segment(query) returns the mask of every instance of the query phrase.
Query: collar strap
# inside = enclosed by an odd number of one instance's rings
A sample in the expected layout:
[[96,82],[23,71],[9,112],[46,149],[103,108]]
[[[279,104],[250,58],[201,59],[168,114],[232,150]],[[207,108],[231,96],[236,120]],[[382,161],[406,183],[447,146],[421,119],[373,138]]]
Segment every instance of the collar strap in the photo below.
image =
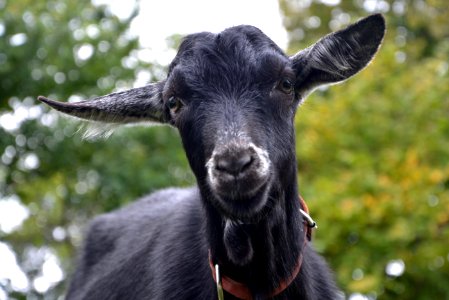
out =
[[[223,290],[240,299],[247,300],[252,300],[253,298],[251,292],[246,284],[238,282],[227,276],[220,274],[218,264],[214,265],[212,261],[210,250],[209,251],[209,265],[212,272],[213,279],[217,284],[217,288],[220,300],[223,299]],[[303,249],[308,241],[311,241],[312,235],[312,228],[317,228],[316,221],[315,223],[309,214],[309,210],[305,202],[301,196],[298,197],[302,207],[300,211],[304,219],[305,229],[304,231],[305,235]],[[270,293],[269,297],[273,297],[284,291],[293,281],[297,276],[301,268],[303,257],[302,251],[301,251],[294,269],[290,277],[280,282],[278,287],[274,291]]]
[[[252,300],[253,298],[251,292],[248,287],[245,283],[238,282],[229,277],[225,275],[220,274],[218,264],[214,265],[211,258],[209,252],[209,263],[214,281],[217,283],[217,287],[219,298],[221,300],[220,295],[222,296],[223,290],[236,297],[240,299],[247,300]],[[302,263],[303,255],[300,253],[298,261],[292,274],[288,279],[280,282],[278,287],[274,291],[270,293],[269,298],[273,297],[279,294],[285,290],[293,281],[297,276],[300,270]],[[219,281],[217,282],[217,277],[218,275]]]

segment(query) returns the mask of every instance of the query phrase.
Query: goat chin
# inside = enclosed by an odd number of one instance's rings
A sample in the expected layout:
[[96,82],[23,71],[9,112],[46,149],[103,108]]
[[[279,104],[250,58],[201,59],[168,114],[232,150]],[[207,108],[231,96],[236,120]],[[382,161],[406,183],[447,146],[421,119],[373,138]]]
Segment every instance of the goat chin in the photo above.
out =
[[253,190],[251,194],[241,194],[234,192],[230,192],[233,190],[228,190],[229,192],[224,195],[215,193],[212,201],[217,202],[219,208],[227,218],[247,222],[255,222],[265,215],[267,210],[269,209],[269,195],[272,185],[271,179],[267,179],[257,190]]

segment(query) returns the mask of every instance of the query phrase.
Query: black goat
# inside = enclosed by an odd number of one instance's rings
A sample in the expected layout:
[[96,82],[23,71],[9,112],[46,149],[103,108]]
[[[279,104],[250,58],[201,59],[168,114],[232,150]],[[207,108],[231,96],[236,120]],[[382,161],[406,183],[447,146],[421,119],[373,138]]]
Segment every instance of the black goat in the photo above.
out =
[[[151,122],[170,124],[179,130],[188,160],[199,185],[189,189],[169,189],[157,192],[117,211],[96,217],[91,224],[80,260],[68,293],[67,299],[218,299],[215,278],[222,276],[226,299],[337,299],[342,297],[324,261],[307,242],[308,227],[300,208],[305,209],[298,199],[295,147],[294,118],[297,107],[309,92],[319,85],[343,81],[365,67],[375,55],[384,36],[385,24],[383,17],[377,14],[367,17],[343,30],[326,36],[312,46],[288,58],[271,40],[255,27],[247,26],[232,27],[218,34],[200,33],[187,36],[170,66],[166,80],[154,84],[77,103],[62,103],[39,97],[41,101],[64,113],[87,120],[112,123]],[[215,274],[217,265],[222,273]]]

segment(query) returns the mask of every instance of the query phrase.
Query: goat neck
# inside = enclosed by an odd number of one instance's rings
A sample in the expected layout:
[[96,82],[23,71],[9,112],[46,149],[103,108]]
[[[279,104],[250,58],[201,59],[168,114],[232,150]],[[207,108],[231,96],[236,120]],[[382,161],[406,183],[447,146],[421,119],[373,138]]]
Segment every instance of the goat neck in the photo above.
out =
[[220,214],[213,206],[209,205],[210,201],[204,201],[206,210],[211,261],[220,265],[221,273],[234,280],[246,285],[253,295],[254,299],[267,297],[277,288],[280,283],[291,277],[298,265],[298,259],[303,255],[302,251],[305,242],[303,218],[300,212],[300,204],[298,197],[295,172],[293,172],[292,181],[282,189],[277,189],[273,187],[270,192],[270,208],[265,215],[254,222],[230,219]]

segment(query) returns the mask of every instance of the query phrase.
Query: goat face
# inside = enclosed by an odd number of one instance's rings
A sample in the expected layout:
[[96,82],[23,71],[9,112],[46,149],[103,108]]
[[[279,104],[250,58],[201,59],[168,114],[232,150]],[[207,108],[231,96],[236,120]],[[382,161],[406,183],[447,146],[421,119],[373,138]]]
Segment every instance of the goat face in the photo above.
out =
[[228,29],[217,35],[205,33],[188,36],[182,44],[177,56],[171,66],[164,89],[163,98],[167,108],[167,117],[173,125],[179,129],[190,164],[201,186],[206,187],[214,204],[228,216],[240,218],[258,213],[266,204],[271,186],[279,182],[276,170],[279,170],[289,162],[294,165],[293,116],[299,100],[294,91],[295,73],[292,68],[292,63],[272,41],[256,28],[248,26],[241,26]]
[[295,158],[293,121],[297,105],[318,85],[340,82],[350,77],[365,67],[376,53],[384,35],[385,25],[382,15],[372,15],[342,30],[324,37],[315,44],[288,58],[273,42],[258,29],[250,26],[239,26],[228,29],[219,34],[201,33],[186,37],[169,69],[167,78],[158,83],[77,103],[61,103],[42,97],[38,98],[60,111],[86,120],[114,123],[149,122],[169,123],[179,130],[187,156],[203,193],[221,212],[231,218],[254,217],[270,206],[270,193],[282,189],[286,181],[294,180]]

